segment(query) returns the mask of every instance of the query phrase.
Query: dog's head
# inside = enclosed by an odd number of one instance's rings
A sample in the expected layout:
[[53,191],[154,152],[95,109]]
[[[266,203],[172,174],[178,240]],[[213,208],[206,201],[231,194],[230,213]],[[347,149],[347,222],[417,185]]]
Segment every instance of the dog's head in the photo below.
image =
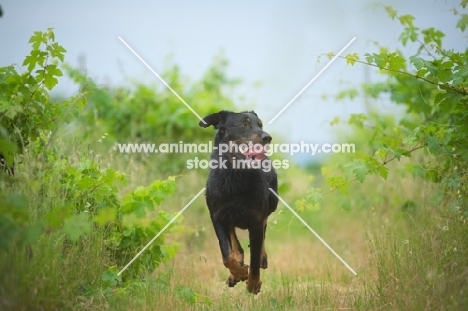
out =
[[[238,152],[232,151],[236,148],[229,149],[228,154],[242,154],[246,159],[263,160],[266,151],[265,146],[271,142],[272,138],[268,133],[264,131],[262,122],[254,111],[248,111],[237,113],[229,111],[221,111],[209,115],[204,118],[199,123],[200,126],[205,128],[211,126],[218,130],[215,140],[215,145],[225,144],[230,146],[233,144],[240,148]],[[241,147],[249,147],[246,149]]]

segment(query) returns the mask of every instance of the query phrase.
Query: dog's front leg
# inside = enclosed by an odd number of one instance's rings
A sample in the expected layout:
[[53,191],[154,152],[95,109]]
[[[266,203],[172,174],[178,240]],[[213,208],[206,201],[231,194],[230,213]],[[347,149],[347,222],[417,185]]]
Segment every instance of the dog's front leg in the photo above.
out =
[[[248,276],[248,265],[243,264],[243,258],[239,258],[239,249],[232,249],[235,244],[237,248],[238,241],[231,241],[231,232],[235,228],[231,228],[227,225],[223,224],[212,217],[212,219],[215,231],[218,238],[222,256],[225,267],[229,269],[231,274],[226,283],[231,287],[235,286],[239,281],[245,281]],[[238,261],[241,259],[242,261]]]
[[264,230],[263,223],[262,223],[249,229],[250,247],[251,258],[250,265],[250,269],[247,282],[247,289],[250,293],[257,294],[260,290],[262,282],[260,280],[260,271],[262,250],[263,246],[264,234]]

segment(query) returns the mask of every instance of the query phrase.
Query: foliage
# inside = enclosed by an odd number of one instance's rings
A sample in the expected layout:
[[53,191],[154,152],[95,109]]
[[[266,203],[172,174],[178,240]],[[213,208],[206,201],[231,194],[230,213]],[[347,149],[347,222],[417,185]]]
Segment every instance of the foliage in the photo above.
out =
[[[140,250],[154,237],[159,236],[132,265],[125,274],[135,277],[154,270],[163,260],[167,260],[171,258],[176,254],[177,248],[175,245],[164,244],[164,235],[168,233],[171,227],[163,232],[160,231],[173,219],[174,215],[161,210],[156,211],[155,206],[160,205],[162,201],[171,195],[176,190],[175,177],[170,177],[164,181],[157,180],[147,187],[140,187],[122,199],[122,203],[113,215],[114,210],[105,210],[104,217],[102,212],[94,219],[103,223],[103,218],[107,220],[111,227],[108,241],[105,242],[113,251],[114,256],[119,260],[118,264],[123,265],[130,261],[136,254],[136,250]],[[181,218],[176,219],[179,223]],[[173,228],[174,223],[170,224]]]
[[[206,143],[212,140],[214,134],[210,131],[199,131],[198,118],[166,87],[162,83],[149,85],[137,83],[123,86],[102,86],[78,70],[67,66],[66,69],[69,75],[81,87],[81,92],[85,93],[89,103],[85,111],[77,121],[79,127],[87,129],[86,133],[109,133],[109,140],[121,143],[132,143],[147,142],[156,144],[185,142],[190,143]],[[213,112],[225,109],[233,109],[234,104],[227,94],[232,87],[238,84],[238,80],[228,78],[226,73],[228,62],[219,55],[198,82],[186,83],[181,75],[179,67],[174,65],[166,69],[161,76],[184,100],[195,111],[202,117]],[[186,155],[180,153],[175,156],[167,154],[160,153],[156,155],[159,163],[166,163],[160,166],[162,171],[174,173],[179,172],[187,159]]]
[[[7,166],[12,166],[14,153],[32,142],[42,141],[40,143],[44,148],[44,141],[40,138],[47,136],[47,131],[57,126],[60,118],[64,117],[64,110],[70,107],[74,100],[65,101],[59,104],[50,102],[48,91],[54,87],[62,73],[58,66],[64,59],[65,49],[56,42],[53,30],[49,28],[47,32],[35,32],[29,41],[32,47],[30,54],[24,59],[23,66],[27,66],[24,72],[18,73],[14,65],[0,68],[0,156],[5,158]],[[26,242],[31,242],[26,238],[36,235],[43,225],[41,221],[30,226],[31,219],[27,207],[29,202],[25,195],[19,194],[2,194],[0,198],[1,202],[0,217],[4,231],[1,244],[6,251],[15,244],[22,245]],[[38,151],[35,155],[39,155],[42,151]]]
[[[468,192],[467,176],[468,148],[466,141],[468,134],[468,95],[467,91],[468,73],[468,50],[458,52],[444,47],[442,41],[445,35],[442,31],[433,28],[421,29],[414,24],[415,18],[410,15],[400,15],[390,6],[384,8],[392,19],[398,20],[403,27],[399,40],[403,46],[415,47],[414,55],[406,56],[399,50],[391,51],[383,46],[378,53],[366,53],[363,57],[354,52],[344,57],[349,65],[363,64],[377,68],[385,77],[385,82],[366,83],[359,89],[341,90],[336,99],[348,98],[353,99],[366,97],[377,100],[388,98],[405,109],[405,114],[400,118],[382,113],[377,109],[366,114],[354,114],[350,116],[348,124],[368,138],[359,147],[354,160],[340,166],[340,170],[345,176],[337,175],[335,171],[327,175],[327,183],[334,189],[346,188],[354,179],[364,183],[368,175],[377,175],[387,180],[389,173],[388,164],[394,160],[412,157],[418,149],[423,149],[427,156],[420,158],[422,171],[410,165],[406,165],[406,172],[419,175],[423,172],[424,177],[440,184],[446,192],[460,194],[452,201],[452,206],[463,206],[468,213],[465,196]],[[456,26],[465,33],[464,14]]]
[[0,128],[2,135],[0,142],[0,151],[5,157],[10,166],[13,162],[13,155],[17,147],[21,150],[32,141],[36,141],[43,132],[54,129],[63,122],[68,121],[85,103],[82,97],[78,96],[59,102],[54,102],[50,100],[48,91],[52,90],[58,82],[58,78],[64,75],[59,67],[63,63],[66,50],[56,42],[53,30],[49,28],[47,32],[36,31],[29,41],[32,47],[30,54],[26,57],[23,63],[24,72],[18,73],[14,65],[0,68]]
[[[320,209],[320,202],[322,198],[322,189],[313,187],[310,187],[307,191],[306,196],[305,198],[301,198],[296,200],[295,203],[295,209],[299,212],[304,212],[305,210],[312,211],[316,211]],[[315,178],[311,175],[308,180],[309,184],[312,184]]]
[[6,251],[12,247],[14,242],[23,245],[28,241],[29,232],[24,229],[28,227],[29,215],[26,207],[27,197],[20,195],[6,195],[2,193],[0,195],[0,250]]
[[[95,157],[71,155],[63,156],[55,136],[63,127],[64,122],[69,122],[87,103],[83,94],[59,102],[51,100],[48,93],[57,83],[62,73],[58,66],[64,61],[65,49],[55,42],[54,31],[50,29],[46,32],[35,32],[30,41],[32,49],[23,64],[25,71],[19,74],[13,65],[0,68],[1,154],[11,164],[15,148],[21,150],[21,159],[14,177],[0,176],[0,258],[8,261],[9,269],[2,269],[2,284],[10,273],[17,273],[19,282],[30,283],[29,272],[22,272],[23,252],[27,252],[30,260],[40,262],[42,258],[33,255],[38,253],[65,270],[64,275],[72,273],[68,264],[73,264],[81,252],[102,256],[102,260],[89,269],[84,265],[79,269],[93,270],[92,274],[85,273],[76,277],[91,292],[99,289],[97,275],[102,272],[100,287],[110,292],[110,288],[121,284],[122,280],[131,283],[142,279],[162,262],[174,256],[177,250],[175,245],[165,244],[165,236],[172,228],[159,232],[174,216],[157,207],[176,190],[175,177],[164,180],[156,180],[146,187],[139,187],[122,198],[119,187],[126,184],[127,175],[112,168],[103,168]],[[116,267],[124,267],[156,234],[160,235],[125,272],[122,276],[114,277]],[[19,290],[32,298],[29,286]],[[19,285],[11,285],[7,288],[17,289]],[[58,305],[50,306],[45,309],[55,309]],[[12,255],[18,262],[8,260]],[[5,301],[5,297],[3,292],[0,300]],[[31,263],[26,269],[35,268]]]
[[[362,64],[376,68],[383,77],[382,81],[364,84],[359,87],[340,91],[335,99],[365,100],[377,103],[376,107],[369,107],[366,113],[352,114],[347,121],[347,132],[342,135],[349,142],[355,143],[357,152],[354,156],[335,155],[321,168],[328,191],[313,187],[308,188],[307,197],[296,201],[296,210],[314,211],[326,201],[315,200],[333,192],[327,199],[344,211],[370,215],[365,219],[367,244],[371,255],[369,262],[371,269],[364,268],[361,277],[366,274],[373,280],[365,287],[370,309],[433,309],[442,308],[465,310],[468,302],[466,296],[467,238],[466,218],[468,214],[467,194],[468,132],[468,49],[458,52],[443,45],[444,32],[431,27],[424,29],[418,28],[412,15],[400,15],[392,7],[384,7],[390,17],[398,21],[403,27],[399,40],[404,49],[392,51],[380,45],[378,52],[361,55],[352,53],[343,58],[349,66]],[[404,112],[391,114],[377,105],[387,99]],[[454,26],[466,34],[467,16],[453,9],[460,21]],[[340,124],[339,118],[335,118],[330,124]],[[409,55],[405,54],[410,48],[414,51]],[[463,0],[461,6],[465,7],[467,2]]]
[[[45,216],[47,231],[60,230],[72,241],[77,241],[82,237],[92,233],[93,224],[100,227],[106,232],[103,242],[112,253],[114,258],[114,264],[123,267],[154,236],[172,219],[173,215],[161,210],[156,211],[154,207],[159,205],[176,190],[175,177],[163,181],[157,180],[147,187],[139,187],[122,199],[118,197],[118,184],[126,183],[126,176],[122,173],[109,168],[104,170],[100,169],[98,164],[88,159],[83,159],[77,166],[68,164],[66,158],[59,161],[53,160],[52,169],[44,172],[43,180],[48,181],[48,191],[53,191],[61,194],[67,205],[55,205]],[[148,271],[152,271],[162,260],[172,258],[175,254],[177,248],[173,245],[164,245],[164,235],[171,230],[166,230],[128,270],[126,274],[129,279],[144,275]]]
[[[176,190],[175,178],[171,177],[163,181],[157,180],[147,187],[139,187],[122,199],[118,195],[118,184],[126,183],[126,176],[122,173],[109,168],[104,170],[100,169],[98,163],[84,159],[76,165],[70,165],[65,157],[58,161],[54,159],[51,168],[44,171],[42,177],[47,184],[45,191],[52,191],[61,195],[66,205],[55,205],[44,216],[46,223],[45,230],[49,232],[60,230],[70,241],[75,242],[85,236],[93,233],[93,226],[99,226],[104,232],[103,243],[111,251],[114,264],[122,267],[127,263],[172,219],[173,214],[154,209]],[[153,270],[161,261],[166,260],[174,256],[177,249],[174,245],[164,245],[164,236],[171,230],[166,230],[126,272],[127,279],[138,278]]]

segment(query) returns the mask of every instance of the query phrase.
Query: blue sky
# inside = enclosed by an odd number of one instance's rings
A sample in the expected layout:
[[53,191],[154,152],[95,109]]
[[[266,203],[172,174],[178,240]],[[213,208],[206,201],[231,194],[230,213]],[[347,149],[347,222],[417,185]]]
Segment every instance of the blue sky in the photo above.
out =
[[[317,63],[318,55],[330,52],[337,52],[354,37],[358,39],[345,51],[362,54],[376,51],[374,40],[385,46],[396,47],[401,27],[397,21],[392,21],[378,3],[392,6],[401,14],[414,14],[418,27],[437,27],[446,33],[445,46],[457,49],[466,49],[468,39],[454,28],[457,19],[451,11],[460,1],[427,0],[423,1],[370,1],[366,0],[346,1],[204,1],[115,1],[5,0],[0,2],[5,14],[0,20],[0,66],[16,63],[20,64],[30,49],[27,42],[33,31],[54,27],[57,41],[67,49],[66,61],[77,67],[79,55],[85,55],[88,74],[101,83],[122,84],[130,79],[152,84],[160,83],[116,37],[121,36],[139,53],[156,72],[160,72],[170,54],[173,62],[179,65],[183,73],[193,81],[200,77],[216,55],[222,52],[230,62],[229,75],[243,79],[244,85],[236,90],[235,96],[245,95],[247,99],[238,103],[240,108],[255,109],[267,124],[314,76],[329,61],[324,57]],[[343,60],[338,59],[272,124],[268,126],[268,130],[291,142],[306,140],[310,142],[332,142],[339,139],[328,124],[333,117],[364,111],[362,100],[338,102],[322,99],[323,94],[333,95],[339,90],[364,82],[365,65],[347,66]],[[55,93],[72,95],[78,89],[66,79],[62,79]],[[261,87],[252,87],[259,81]]]

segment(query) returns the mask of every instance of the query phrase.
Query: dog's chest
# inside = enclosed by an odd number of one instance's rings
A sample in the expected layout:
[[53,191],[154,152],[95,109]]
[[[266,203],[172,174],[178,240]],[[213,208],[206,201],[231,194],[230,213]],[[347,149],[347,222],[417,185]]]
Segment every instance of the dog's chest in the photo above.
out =
[[263,199],[268,191],[268,184],[267,179],[263,172],[259,171],[239,172],[229,172],[225,171],[220,173],[214,173],[209,179],[213,182],[209,182],[208,186],[216,190],[220,195],[240,197],[250,197],[254,196]]

